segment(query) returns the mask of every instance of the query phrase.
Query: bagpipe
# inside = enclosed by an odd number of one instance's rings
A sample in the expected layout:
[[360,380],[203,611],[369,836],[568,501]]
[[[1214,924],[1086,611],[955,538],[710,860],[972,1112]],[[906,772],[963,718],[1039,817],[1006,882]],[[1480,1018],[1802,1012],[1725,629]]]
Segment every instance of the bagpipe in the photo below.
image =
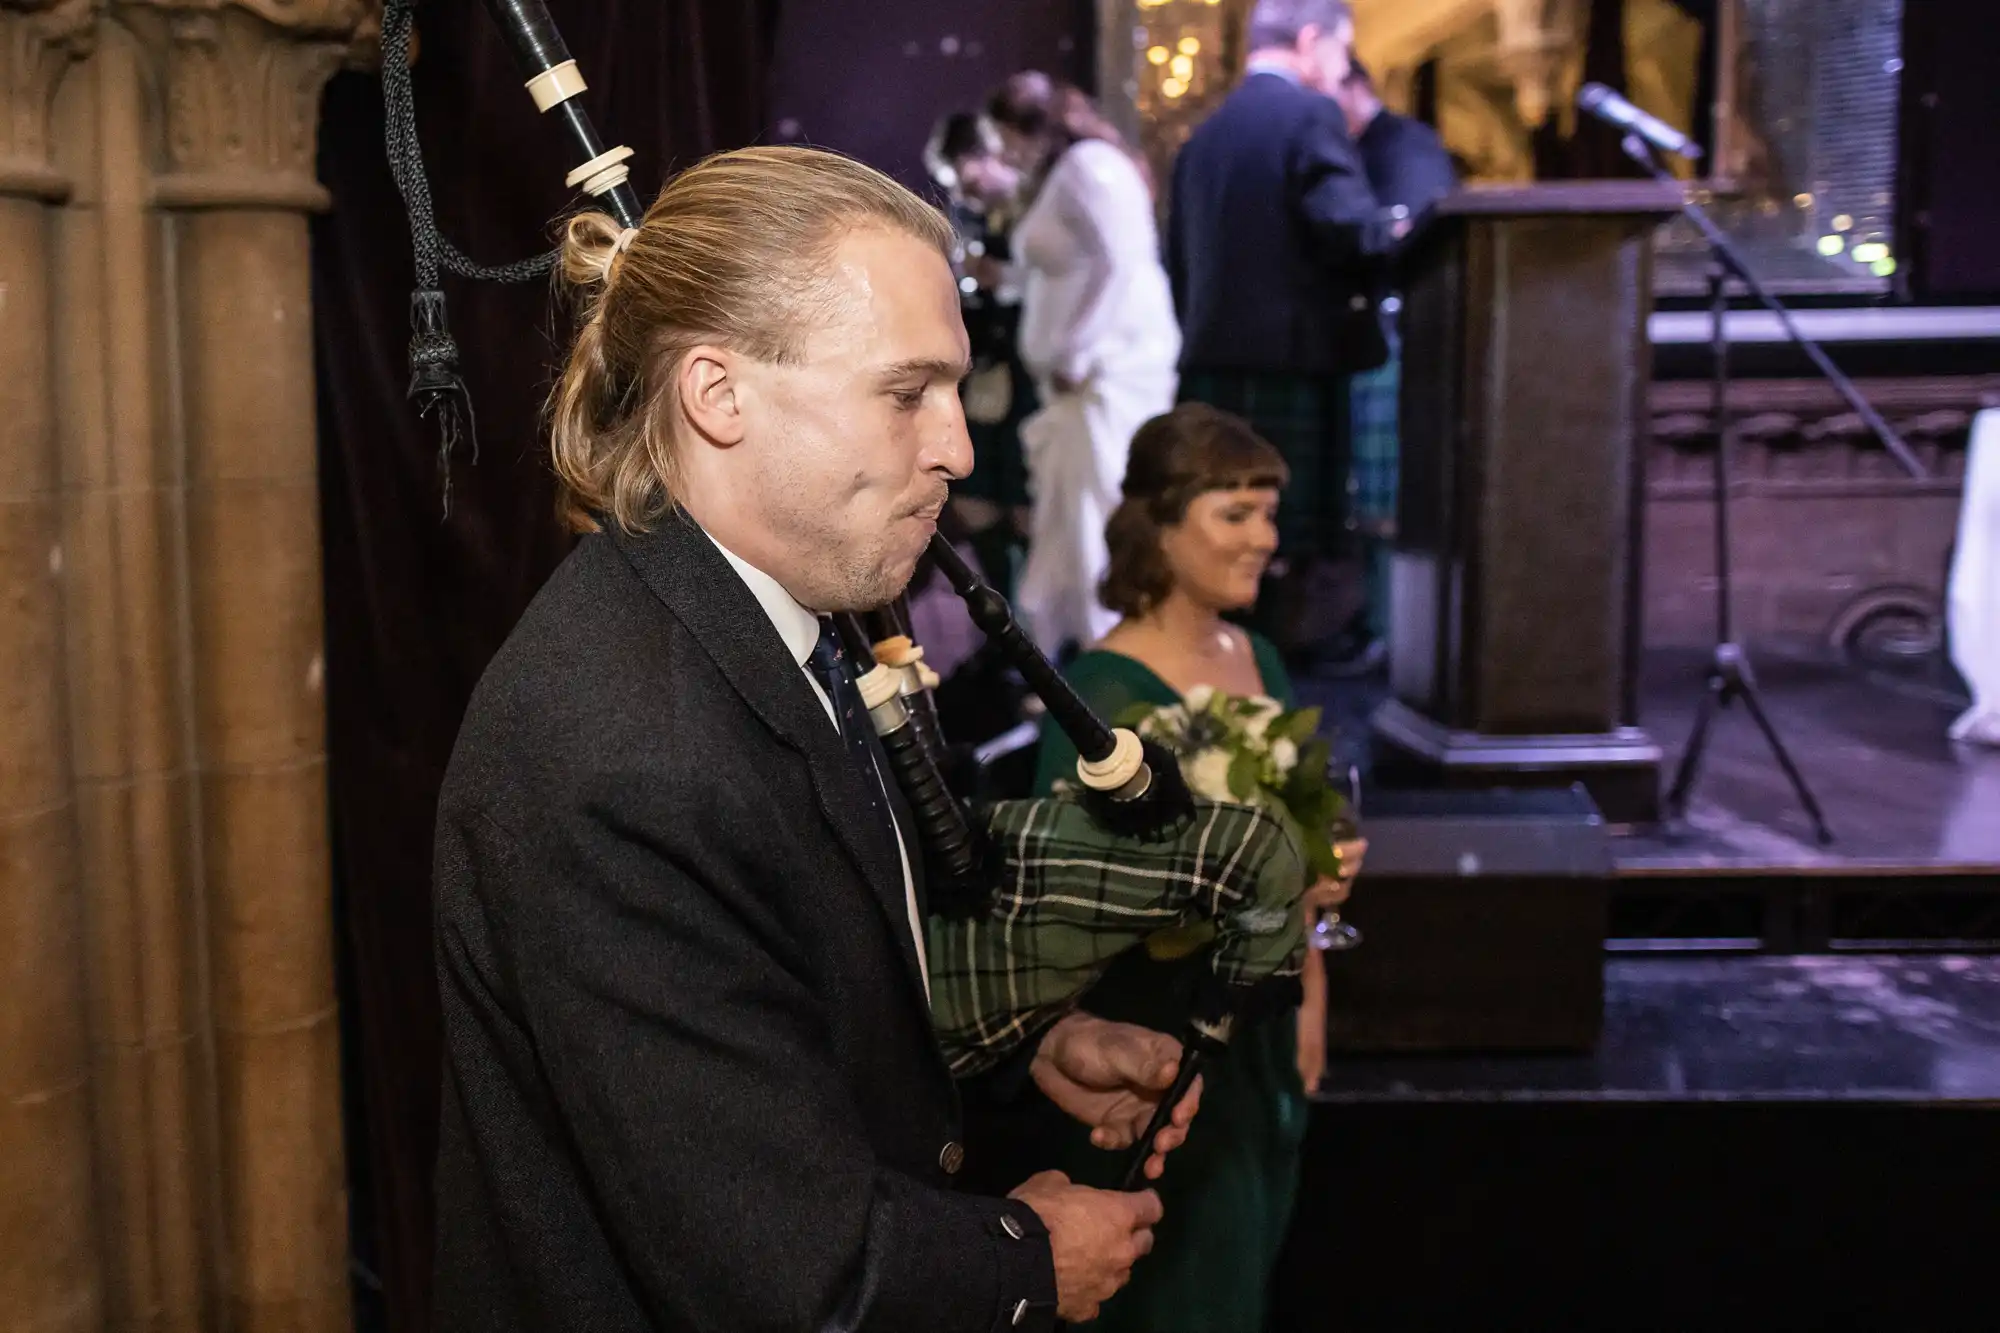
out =
[[[873,664],[857,682],[891,775],[913,813],[928,892],[933,1024],[954,1074],[969,1075],[997,1065],[1070,1011],[1115,958],[1161,930],[1206,922],[1212,929],[1202,984],[1187,1023],[1177,1082],[1131,1154],[1127,1183],[1136,1186],[1151,1143],[1207,1059],[1224,1049],[1240,1023],[1297,1000],[1305,939],[1299,901],[1312,875],[1287,820],[1260,807],[1198,800],[1190,793],[1171,750],[1100,719],[1020,627],[1007,603],[943,536],[933,536],[928,554],[983,633],[1077,748],[1075,789],[1052,797],[966,805],[945,778],[951,756],[932,691],[938,683],[911,634],[906,602],[834,619],[854,661]],[[383,21],[383,71],[389,157],[412,221],[418,288],[413,295],[410,396],[441,423],[443,464],[469,412],[436,276],[440,266],[467,277],[517,281],[547,273],[554,256],[491,269],[465,258],[436,231],[416,130],[409,63],[416,0],[386,0]],[[630,147],[605,145],[578,98],[587,85],[541,0],[485,0],[540,111],[561,121],[579,162],[565,179],[629,229],[645,219],[629,181]]]

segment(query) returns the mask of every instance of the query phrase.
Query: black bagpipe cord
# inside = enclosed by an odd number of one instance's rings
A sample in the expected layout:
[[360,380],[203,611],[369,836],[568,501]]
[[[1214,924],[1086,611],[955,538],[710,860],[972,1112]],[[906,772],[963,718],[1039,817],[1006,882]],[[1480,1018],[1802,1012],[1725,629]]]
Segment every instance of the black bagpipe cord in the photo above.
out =
[[435,417],[440,432],[438,462],[446,517],[450,510],[450,455],[462,436],[471,444],[475,463],[478,457],[476,418],[460,367],[458,346],[449,329],[445,296],[440,284],[440,269],[468,279],[513,283],[538,280],[551,272],[560,254],[557,248],[516,263],[491,266],[472,261],[438,230],[416,125],[411,69],[415,0],[386,0],[382,23],[382,80],[386,119],[385,134],[391,170],[410,219],[416,282],[411,298],[410,380],[406,396],[418,403],[420,416]]

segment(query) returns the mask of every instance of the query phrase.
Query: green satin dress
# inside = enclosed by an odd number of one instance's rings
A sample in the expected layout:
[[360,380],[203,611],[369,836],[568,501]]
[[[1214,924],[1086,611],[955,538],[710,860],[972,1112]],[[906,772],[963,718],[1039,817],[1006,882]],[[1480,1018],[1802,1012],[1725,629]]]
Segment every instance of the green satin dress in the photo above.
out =
[[[1224,1056],[1205,1067],[1203,1102],[1186,1144],[1169,1156],[1159,1190],[1165,1210],[1153,1252],[1135,1267],[1130,1284],[1103,1307],[1099,1320],[1076,1327],[1098,1333],[1261,1333],[1265,1325],[1268,1288],[1291,1215],[1309,1104],[1296,1064],[1296,1016],[1288,1011],[1239,1033]],[[1206,965],[1199,954],[1162,958],[1153,954],[1177,952],[1173,940],[1122,956],[1084,1000],[1085,1009],[1109,1019],[1138,1023],[1179,1037],[1190,1009],[1196,970]],[[1083,698],[1108,720],[1138,701],[1164,705],[1179,702],[1179,694],[1138,660],[1101,649],[1081,654],[1064,672]],[[1051,1117],[1042,1127],[1047,1158],[1036,1165],[1062,1170],[1081,1183],[1115,1189],[1126,1155],[1093,1149],[1081,1125]],[[1074,773],[1076,752],[1057,728],[1044,724],[1036,791],[1046,794],[1057,779]],[[1273,646],[1253,634],[1253,648],[1266,693],[1292,707],[1292,686]]]

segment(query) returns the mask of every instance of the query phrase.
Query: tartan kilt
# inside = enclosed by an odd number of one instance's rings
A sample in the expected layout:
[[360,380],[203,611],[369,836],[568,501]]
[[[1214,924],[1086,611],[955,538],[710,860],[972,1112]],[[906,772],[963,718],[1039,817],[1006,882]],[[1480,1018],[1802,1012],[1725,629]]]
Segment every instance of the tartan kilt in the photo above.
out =
[[[967,412],[967,427],[974,453],[974,471],[951,485],[952,495],[983,500],[1010,508],[1022,508],[1031,504],[1027,471],[1019,427],[1040,406],[1033,380],[1015,356],[1006,361],[980,371],[991,376],[1005,366],[1007,395],[1005,411],[997,420],[976,419],[972,412]],[[962,385],[962,398],[968,390]]]
[[1399,479],[1399,425],[1400,357],[1393,353],[1381,367],[1353,376],[1350,387],[1352,414],[1352,491],[1354,515],[1364,530],[1380,531],[1395,520]]
[[1241,417],[1285,458],[1291,477],[1280,498],[1278,520],[1280,554],[1339,553],[1347,548],[1349,504],[1349,450],[1352,428],[1348,377],[1232,371],[1186,371],[1180,379],[1179,400],[1201,402]]

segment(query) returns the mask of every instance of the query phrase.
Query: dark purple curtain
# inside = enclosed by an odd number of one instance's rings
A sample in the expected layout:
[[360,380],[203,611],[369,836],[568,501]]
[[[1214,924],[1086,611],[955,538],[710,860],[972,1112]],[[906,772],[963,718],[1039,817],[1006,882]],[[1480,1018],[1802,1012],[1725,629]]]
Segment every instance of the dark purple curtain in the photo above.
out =
[[2000,25],[1995,25],[1988,0],[1924,0],[1904,5],[1904,60],[1899,137],[1898,253],[1910,260],[1901,273],[1917,299],[1951,302],[2000,299],[2000,249],[1991,241],[2000,224],[2000,138],[1992,130],[2000,121],[2000,82],[1992,74],[2000,59]]
[[1095,84],[1095,8],[1093,0],[817,0],[788,6],[775,49],[770,114],[773,139],[816,144],[857,156],[927,195],[935,195],[922,169],[922,151],[936,121],[950,112],[977,109],[997,84],[1021,69],[1040,69],[1089,89]]
[[[466,699],[484,666],[569,543],[553,518],[552,480],[543,460],[537,417],[562,342],[545,282],[507,288],[444,280],[477,420],[478,453],[463,445],[451,461],[450,518],[443,518],[436,435],[405,400],[411,253],[408,229],[384,159],[380,84],[372,73],[336,77],[325,95],[319,168],[336,206],[313,227],[313,270],[320,407],[333,840],[342,970],[358,1323],[408,1333],[429,1327],[432,1183],[441,1052],[432,963],[430,864],[434,802]],[[775,0],[548,0],[591,86],[585,101],[607,141],[634,147],[634,186],[648,199],[672,167],[760,137]],[[550,221],[571,202],[563,181],[571,146],[534,112],[508,55],[477,0],[430,0],[420,7],[416,100],[440,223],[461,248],[487,263],[521,258],[550,244]]]

